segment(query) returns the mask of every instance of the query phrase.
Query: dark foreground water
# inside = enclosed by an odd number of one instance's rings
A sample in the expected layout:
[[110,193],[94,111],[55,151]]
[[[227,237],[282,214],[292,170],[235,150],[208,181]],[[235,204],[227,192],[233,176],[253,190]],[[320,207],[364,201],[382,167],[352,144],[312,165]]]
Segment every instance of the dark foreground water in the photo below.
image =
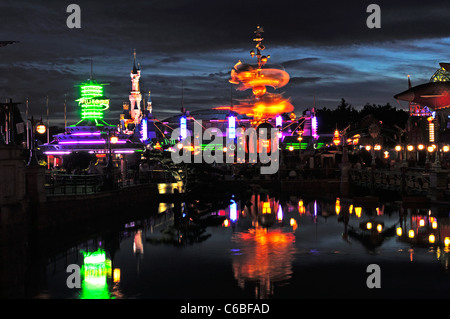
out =
[[[427,207],[417,208],[401,208],[395,205],[365,205],[351,202],[342,202],[338,199],[326,202],[311,198],[291,197],[281,200],[261,194],[245,200],[237,200],[227,207],[205,214],[209,208],[204,206],[203,215],[194,215],[195,222],[188,220],[193,216],[186,203],[175,207],[171,204],[160,204],[158,212],[147,218],[133,221],[73,245],[71,249],[56,253],[46,261],[37,298],[163,298],[249,298],[253,299],[276,298],[450,298],[450,278],[448,272],[450,233],[449,215],[445,208],[438,211]],[[67,288],[67,267],[70,263],[80,266],[81,288]],[[373,277],[367,267],[373,263],[379,266],[379,277]],[[380,288],[368,288],[368,277],[370,282],[380,284]]]

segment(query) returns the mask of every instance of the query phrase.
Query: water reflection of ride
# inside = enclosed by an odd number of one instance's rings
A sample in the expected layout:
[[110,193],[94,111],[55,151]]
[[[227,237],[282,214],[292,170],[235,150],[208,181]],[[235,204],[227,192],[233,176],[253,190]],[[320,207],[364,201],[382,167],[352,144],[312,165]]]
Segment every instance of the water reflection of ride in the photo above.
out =
[[249,216],[252,222],[252,225],[256,227],[260,226],[264,227],[268,227],[273,226],[276,222],[277,218],[277,214],[279,210],[280,206],[279,200],[273,197],[269,197],[269,194],[259,193],[257,194],[252,194],[250,198],[246,203],[244,210],[244,216]]
[[377,248],[381,246],[386,239],[390,238],[395,237],[397,225],[395,224],[389,227],[385,227],[384,222],[375,220],[371,218],[366,220],[359,223],[359,227],[355,227],[350,225],[348,227],[348,236],[358,241],[371,253],[375,253]]
[[102,299],[121,298],[122,295],[119,289],[120,277],[120,268],[114,268],[112,264],[112,259],[103,248],[99,248],[94,251],[82,251],[83,257],[83,263],[81,269],[82,280],[81,284],[81,288],[79,296],[80,299]]
[[[336,201],[336,213],[338,215],[338,221],[344,223],[344,231],[341,238],[350,243],[349,238],[356,240],[362,244],[367,249],[369,253],[375,253],[377,248],[381,246],[384,242],[387,239],[395,236],[396,232],[397,224],[401,223],[401,220],[391,226],[385,227],[385,223],[381,217],[384,213],[384,204],[379,207],[375,207],[372,205],[364,206],[366,207],[358,206],[354,207],[353,204],[345,203],[341,204],[339,198]],[[361,219],[363,208],[367,217],[358,223],[358,226],[354,226],[350,224],[350,216],[353,212],[358,219]]]
[[212,235],[206,232],[207,227],[214,226],[221,226],[226,217],[211,213],[226,207],[235,200],[227,194],[221,197],[215,197],[213,202],[204,198],[195,199],[191,199],[187,202],[175,201],[172,208],[167,212],[172,216],[169,222],[165,224],[159,235],[147,236],[145,241],[152,244],[168,244],[178,246],[190,245],[202,242],[208,239]]
[[294,258],[295,248],[294,249],[295,236],[290,232],[284,232],[281,228],[273,229],[269,229],[258,226],[245,232],[236,232],[233,236],[233,240],[236,244],[238,248],[234,249],[232,265],[234,274],[239,286],[244,290],[247,284],[255,284],[255,297],[263,299],[267,298],[274,293],[274,286],[279,286],[288,283],[292,276],[292,263]]
[[[275,286],[283,285],[288,283],[293,273],[292,266],[295,250],[294,244],[296,239],[290,227],[288,232],[283,226],[283,212],[279,200],[266,194],[258,193],[250,196],[244,206],[240,218],[243,220],[249,219],[251,222],[250,226],[242,231],[237,231],[233,233],[232,239],[235,246],[232,250],[232,262],[234,275],[239,285],[243,290],[249,286],[253,286],[255,293],[255,297],[263,299],[273,295]],[[233,207],[230,212],[234,212]]]

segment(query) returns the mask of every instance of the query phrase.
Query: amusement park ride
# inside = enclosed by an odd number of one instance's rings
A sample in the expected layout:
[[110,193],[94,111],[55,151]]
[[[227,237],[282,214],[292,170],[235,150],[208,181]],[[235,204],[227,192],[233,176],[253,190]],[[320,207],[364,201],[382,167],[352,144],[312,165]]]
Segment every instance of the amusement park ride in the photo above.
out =
[[[123,111],[120,117],[119,125],[115,126],[105,122],[102,115],[109,107],[109,100],[104,96],[103,89],[104,84],[99,84],[92,76],[92,65],[90,79],[80,85],[80,97],[77,101],[81,111],[81,120],[74,125],[66,126],[66,132],[56,135],[50,143],[44,144],[41,148],[47,156],[61,156],[69,154],[74,151],[87,151],[101,157],[106,153],[129,154],[142,151],[146,148],[162,149],[162,145],[168,144],[172,146],[184,140],[191,132],[192,124],[199,121],[195,118],[196,111],[189,113],[183,106],[177,123],[170,123],[166,121],[160,121],[152,115],[152,103],[149,92],[146,103],[140,91],[139,83],[141,75],[140,65],[136,65],[136,51],[134,57],[133,67],[130,73],[132,87],[129,96],[129,102],[123,103]],[[291,103],[289,98],[284,98],[282,93],[268,92],[271,87],[274,91],[287,85],[289,81],[289,75],[284,69],[266,66],[270,55],[261,54],[265,49],[262,35],[264,31],[262,27],[257,26],[253,40],[256,44],[255,49],[250,51],[250,56],[256,59],[256,64],[249,64],[238,61],[231,70],[229,83],[236,85],[237,91],[245,91],[251,89],[252,95],[228,106],[222,106],[209,109],[211,113],[226,113],[226,117],[210,119],[210,127],[226,127],[234,139],[238,127],[247,128],[254,128],[259,135],[259,128],[277,129],[277,136],[281,142],[289,136],[290,145],[296,144],[296,149],[300,149],[301,142],[304,137],[309,137],[308,144],[313,144],[318,140],[317,127],[317,121],[314,108],[306,111],[304,116],[298,117],[294,114],[294,107]],[[181,134],[176,139],[168,137],[175,128],[179,126]]]
[[409,89],[394,96],[395,99],[406,101],[416,106],[411,115],[427,112],[426,109],[434,111],[438,110],[442,110],[450,108],[450,63],[440,63],[440,68],[434,73],[429,82],[412,87],[408,76]]
[[[299,146],[304,136],[310,136],[312,141],[317,140],[318,136],[317,131],[317,122],[314,109],[308,110],[304,116],[298,117],[293,113],[294,108],[289,98],[284,98],[282,93],[269,92],[268,86],[275,90],[283,87],[288,84],[290,78],[288,73],[283,69],[272,67],[266,67],[270,55],[263,55],[262,53],[265,49],[262,34],[264,31],[261,26],[257,26],[253,40],[256,44],[254,49],[250,51],[250,56],[256,59],[256,64],[249,64],[238,61],[231,71],[229,83],[236,85],[236,91],[245,91],[251,89],[251,95],[243,99],[239,99],[237,104],[232,103],[228,106],[222,106],[213,108],[213,110],[222,111],[228,111],[227,119],[213,120],[216,122],[222,122],[227,125],[227,129],[234,132],[236,127],[249,128],[248,124],[258,132],[260,127],[268,129],[274,128],[278,129],[278,137],[282,140],[287,136],[294,136]],[[180,127],[182,132],[186,132],[189,120],[196,120],[191,116],[187,116],[183,109],[183,114],[180,118]],[[186,134],[181,133],[181,139],[185,138]]]

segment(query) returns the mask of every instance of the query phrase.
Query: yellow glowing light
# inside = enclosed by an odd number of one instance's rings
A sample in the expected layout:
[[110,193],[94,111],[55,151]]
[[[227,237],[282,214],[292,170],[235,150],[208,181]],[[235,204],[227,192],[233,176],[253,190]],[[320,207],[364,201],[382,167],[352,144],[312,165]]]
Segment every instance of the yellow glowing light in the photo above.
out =
[[366,227],[368,230],[372,229],[372,223],[371,222],[367,222]]
[[395,148],[396,151],[401,151],[402,149],[403,148],[399,145],[395,146]]
[[424,219],[420,219],[419,222],[419,226],[421,227],[425,226],[425,220]]
[[402,228],[401,227],[397,227],[396,232],[396,233],[398,236],[402,236],[403,232],[402,233]]
[[389,158],[389,153],[390,152],[386,151],[384,153],[384,158],[387,158],[385,159]]
[[295,219],[293,218],[291,218],[290,221],[290,226],[293,226],[297,224]]
[[341,209],[339,205],[336,205],[335,207],[336,215],[339,215]]
[[110,141],[112,144],[116,144],[118,141],[118,137],[116,136],[112,136],[110,139]]
[[423,144],[419,144],[418,146],[418,150],[423,150],[424,149],[424,145]]
[[429,153],[430,151],[430,153],[434,151],[434,148],[432,146],[428,146],[427,149]]
[[229,220],[227,219],[225,219],[223,223],[224,228],[225,227],[228,227],[229,225]]
[[449,237],[445,237],[444,242],[444,244],[446,247],[450,245],[450,238]]
[[120,282],[120,278],[121,272],[120,268],[115,268],[113,271],[113,282]]
[[445,152],[449,152],[450,148],[448,145],[444,145],[442,149],[444,153]]
[[338,198],[336,199],[335,208],[336,214],[339,215],[341,209],[340,204],[340,199]]
[[293,151],[294,149],[294,147],[293,146],[289,146],[289,151]]
[[383,229],[383,228],[382,224],[378,224],[377,227],[377,231],[381,233]]
[[340,138],[339,131],[337,130],[335,130],[334,135],[333,143],[336,145],[338,145],[340,142]]
[[415,236],[414,231],[415,230],[410,229],[412,230],[409,230],[408,235],[409,238],[414,238],[414,234]]
[[271,213],[270,202],[263,202],[263,206],[262,213],[265,214],[269,214]]
[[437,148],[436,144],[432,144],[431,147],[435,150]]
[[407,148],[408,151],[413,151],[414,150],[414,146],[412,145],[408,145]]
[[432,223],[432,228],[435,229],[437,228],[437,223],[438,222],[434,221]]
[[227,151],[227,147],[223,147],[223,152],[226,153]]
[[353,205],[352,203],[349,207],[349,214],[352,214],[353,210]]
[[381,150],[381,145],[378,145],[378,144],[374,146],[374,150]]
[[39,124],[38,126],[37,124],[36,131],[36,132],[40,134],[44,134],[46,131],[46,126],[43,124]]
[[435,241],[435,235],[434,234],[430,234],[429,237],[429,243],[434,243]]
[[371,145],[366,145],[365,148],[368,152],[369,151],[371,150]]
[[178,143],[177,146],[178,149],[182,149],[183,148],[183,144],[182,143]]
[[362,207],[355,207],[355,214],[358,218],[361,217]]

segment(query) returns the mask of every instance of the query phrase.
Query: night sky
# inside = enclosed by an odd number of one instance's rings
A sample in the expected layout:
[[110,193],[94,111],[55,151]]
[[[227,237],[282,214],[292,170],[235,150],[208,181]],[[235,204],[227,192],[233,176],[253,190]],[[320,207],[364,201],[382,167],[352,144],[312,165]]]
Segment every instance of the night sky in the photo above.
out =
[[[194,110],[229,105],[231,85],[228,81],[232,67],[240,60],[245,63],[254,63],[248,52],[254,48],[253,32],[258,24],[263,25],[266,50],[262,53],[272,55],[268,63],[283,68],[290,74],[291,81],[279,91],[290,98],[297,114],[312,106],[315,97],[317,107],[336,107],[343,98],[357,109],[367,103],[386,104],[407,108],[406,102],[396,102],[393,96],[407,88],[407,74],[411,75],[412,84],[417,85],[427,81],[439,66],[438,62],[450,62],[450,4],[446,1],[283,1],[212,0],[98,1],[9,1],[1,0],[0,5],[0,41],[12,40],[21,42],[0,48],[0,98],[22,102],[21,111],[25,111],[25,99],[29,99],[30,114],[45,117],[45,100],[48,95],[51,124],[63,124],[63,105],[66,98],[69,125],[79,120],[79,110],[75,100],[78,96],[77,85],[89,78],[92,58],[94,78],[101,83],[109,83],[104,92],[111,100],[110,110],[106,112],[106,119],[115,125],[131,89],[130,72],[132,68],[134,48],[141,68],[141,93],[146,97],[150,89],[155,117],[161,119],[179,113],[181,104],[181,83],[184,82],[184,105],[189,110]],[[381,29],[370,29],[366,26],[367,6],[376,2],[381,8]],[[81,7],[81,29],[68,29],[66,7],[73,2]],[[236,92],[233,87],[233,98],[245,98],[250,92]]]

